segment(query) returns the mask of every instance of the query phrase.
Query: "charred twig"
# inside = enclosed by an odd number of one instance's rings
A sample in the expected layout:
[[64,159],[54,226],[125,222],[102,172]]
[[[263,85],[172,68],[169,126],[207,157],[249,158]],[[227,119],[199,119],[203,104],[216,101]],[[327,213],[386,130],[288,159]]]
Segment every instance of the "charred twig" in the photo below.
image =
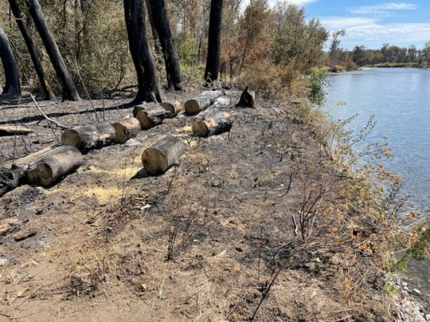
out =
[[69,129],[70,127],[65,126],[54,120],[48,117],[39,106],[37,102],[32,94],[30,94],[31,97],[36,107],[42,115],[47,121],[52,123],[59,127],[60,128],[65,129]]

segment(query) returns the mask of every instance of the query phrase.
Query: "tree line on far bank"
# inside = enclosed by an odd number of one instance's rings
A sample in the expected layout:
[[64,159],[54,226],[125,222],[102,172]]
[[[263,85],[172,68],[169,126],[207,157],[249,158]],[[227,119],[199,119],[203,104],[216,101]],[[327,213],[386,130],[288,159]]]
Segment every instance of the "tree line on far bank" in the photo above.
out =
[[421,66],[425,67],[430,65],[430,41],[427,41],[422,49],[417,48],[414,44],[407,47],[401,47],[385,43],[378,49],[367,49],[364,45],[354,47],[353,50],[346,50],[339,47],[340,42],[338,37],[345,35],[344,30],[332,34],[332,40],[329,55],[330,56],[329,63],[330,70],[334,71],[353,70],[365,66],[388,67]]

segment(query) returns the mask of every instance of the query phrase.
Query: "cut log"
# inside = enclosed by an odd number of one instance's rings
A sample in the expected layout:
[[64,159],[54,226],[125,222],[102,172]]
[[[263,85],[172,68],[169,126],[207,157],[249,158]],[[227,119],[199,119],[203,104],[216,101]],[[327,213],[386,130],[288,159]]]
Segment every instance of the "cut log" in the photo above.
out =
[[230,117],[230,114],[225,112],[219,112],[211,115],[205,116],[203,120],[195,121],[192,125],[192,131],[195,136],[204,137],[208,137],[213,135],[217,135],[230,130],[232,126],[233,122]]
[[83,162],[83,157],[80,151],[76,147],[70,146],[60,146],[51,151],[49,154],[43,157],[38,161],[29,166],[27,176],[30,183],[43,186],[48,186],[52,184],[62,177],[75,170],[81,166]]
[[161,105],[168,113],[166,116],[166,118],[172,118],[176,116],[182,109],[182,105],[179,101],[171,100],[166,100],[161,103]]
[[184,153],[185,147],[183,143],[178,137],[168,136],[157,142],[149,148],[144,151],[142,155],[142,161],[143,165],[148,172],[152,174],[162,174],[166,172],[173,164],[177,164],[181,155]]
[[2,166],[6,168],[19,169],[25,170],[26,171],[29,165],[30,164],[37,161],[56,147],[56,145],[52,145],[47,147],[43,149],[28,155],[22,158],[6,162]]
[[213,104],[214,107],[227,107],[231,105],[231,101],[233,101],[228,97],[220,97],[216,99]]
[[5,125],[0,125],[0,136],[22,135],[25,135],[33,132],[33,130],[27,128],[19,125],[13,125],[9,126]]
[[164,118],[168,115],[168,111],[167,111],[160,105],[156,103],[147,103],[145,104],[137,105],[133,111],[133,116],[139,120],[142,130],[147,130],[157,125],[161,124]]
[[206,109],[211,105],[212,105],[217,98],[223,95],[223,93],[220,89],[216,91],[208,91],[204,92],[198,96],[186,102],[184,108],[185,108],[185,112],[189,115],[195,115]]
[[255,103],[255,92],[251,91],[247,86],[244,91],[242,93],[239,101],[236,107],[245,108],[245,107],[249,107],[253,108]]
[[98,148],[111,144],[115,138],[115,130],[113,126],[108,122],[76,127],[72,129],[65,130],[62,135],[62,145],[73,146],[77,148],[82,151],[87,151],[91,149]]
[[118,143],[118,144],[126,142],[128,139],[136,137],[139,132],[141,128],[140,122],[135,118],[131,117],[129,117],[119,122],[113,123],[112,124],[113,127],[115,131],[115,134],[114,143]]
[[15,188],[21,184],[25,181],[26,173],[24,170],[20,169],[9,169],[1,167],[0,168],[0,197],[7,192]]

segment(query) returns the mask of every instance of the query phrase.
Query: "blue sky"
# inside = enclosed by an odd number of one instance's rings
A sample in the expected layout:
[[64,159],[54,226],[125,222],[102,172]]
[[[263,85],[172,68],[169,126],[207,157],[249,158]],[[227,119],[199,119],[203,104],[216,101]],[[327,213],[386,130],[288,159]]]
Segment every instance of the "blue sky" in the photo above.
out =
[[[319,18],[325,27],[331,31],[342,29],[346,29],[346,36],[341,39],[341,47],[348,49],[352,49],[355,45],[363,45],[367,48],[374,49],[380,48],[384,42],[402,47],[407,47],[413,43],[419,49],[423,49],[425,41],[430,41],[430,0],[379,1],[371,0],[289,0],[287,2],[305,6],[307,18]],[[277,0],[268,0],[272,5]]]

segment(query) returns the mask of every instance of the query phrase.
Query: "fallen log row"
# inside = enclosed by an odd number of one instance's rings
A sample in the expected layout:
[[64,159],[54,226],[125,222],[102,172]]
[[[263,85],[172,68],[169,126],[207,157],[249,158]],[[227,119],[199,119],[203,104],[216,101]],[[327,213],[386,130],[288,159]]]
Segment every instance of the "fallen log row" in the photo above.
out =
[[0,125],[0,136],[4,136],[21,135],[25,135],[33,132],[33,130],[31,129],[29,129],[23,126],[17,125]]
[[219,112],[211,115],[206,115],[203,120],[198,120],[192,123],[192,130],[194,135],[200,137],[207,137],[220,134],[230,130],[232,126],[233,122],[231,118],[229,113],[223,112]]
[[163,119],[170,113],[161,106],[155,103],[145,103],[147,104],[138,105],[134,108],[133,112],[133,116],[138,119],[142,130],[147,130],[157,125],[162,124]]
[[120,144],[126,142],[128,139],[136,137],[139,132],[141,128],[141,126],[139,120],[133,117],[129,117],[119,122],[111,123],[111,124],[114,129],[115,133],[114,143]]
[[161,103],[161,106],[169,113],[164,117],[168,118],[172,118],[176,116],[182,109],[183,108],[181,103],[179,101],[171,100],[166,100]]
[[189,115],[196,115],[201,112],[208,108],[211,104],[212,105],[217,98],[223,95],[223,93],[220,89],[216,91],[208,91],[204,92],[196,97],[186,102],[184,106],[185,112]]
[[109,145],[114,141],[115,137],[115,130],[113,126],[108,122],[99,123],[90,125],[76,127],[71,129],[65,130],[62,135],[62,144],[68,146],[72,146],[77,148],[80,150],[85,152],[91,149],[98,148]]
[[83,162],[83,157],[80,151],[76,147],[70,146],[61,146],[56,148],[36,162],[30,165],[28,168],[27,176],[30,183],[43,186],[49,186],[65,175],[75,170],[81,166]]
[[167,136],[160,140],[145,150],[142,154],[142,162],[144,167],[149,173],[157,175],[165,173],[171,166],[178,163],[179,159],[184,152],[185,148],[184,144],[179,138],[171,136]]

